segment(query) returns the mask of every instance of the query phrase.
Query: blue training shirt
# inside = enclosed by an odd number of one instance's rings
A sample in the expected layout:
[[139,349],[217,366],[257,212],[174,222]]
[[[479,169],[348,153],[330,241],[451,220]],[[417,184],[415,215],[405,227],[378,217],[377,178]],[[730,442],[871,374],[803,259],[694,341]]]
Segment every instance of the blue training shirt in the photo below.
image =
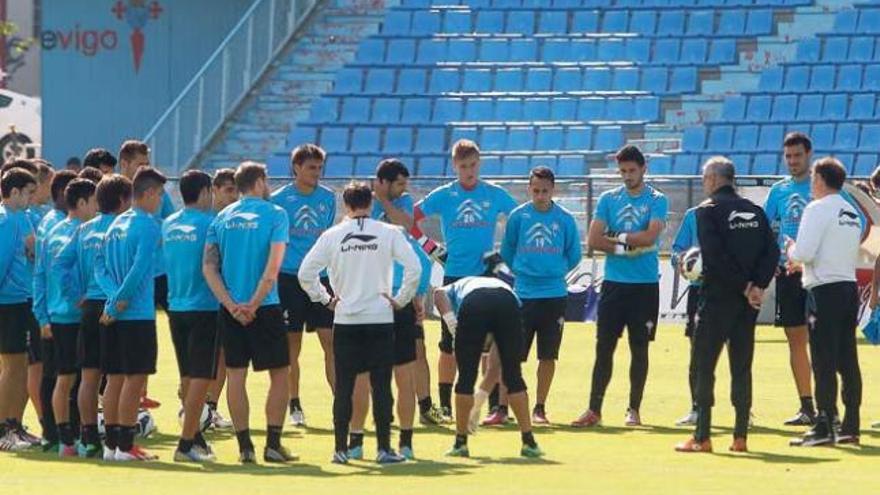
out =
[[580,238],[574,217],[568,210],[554,202],[549,210],[545,212],[539,211],[531,201],[516,208],[509,216],[501,247],[501,256],[515,275],[514,287],[517,295],[523,299],[556,298],[567,296],[567,288],[566,275],[580,263],[582,254]]
[[521,305],[520,299],[510,287],[510,286],[501,280],[494,277],[473,276],[469,276],[460,279],[455,282],[441,288],[446,294],[452,306],[454,313],[458,316],[460,308],[466,297],[476,290],[487,288],[501,288],[510,292],[516,298],[519,305]]
[[[687,210],[684,215],[681,222],[677,233],[672,245],[672,253],[671,262],[674,269],[677,269],[678,259],[686,253],[690,248],[699,246],[696,221],[696,206]],[[692,281],[688,283],[692,286],[701,286],[701,281]]]
[[34,234],[33,227],[24,211],[10,209],[5,205],[0,204],[0,304],[18,304],[27,302],[32,293],[32,268],[26,246],[27,238]]
[[36,261],[33,282],[34,287],[33,312],[41,327],[50,323],[63,324],[71,324],[78,323],[81,318],[81,311],[78,305],[80,300],[77,294],[65,283],[64,270],[60,269],[58,259],[60,254],[69,246],[73,244],[74,235],[81,223],[77,218],[67,218],[51,229],[43,242],[42,250]]
[[427,216],[439,215],[448,255],[445,270],[445,275],[456,277],[482,275],[486,270],[482,259],[484,254],[493,250],[495,229],[500,215],[507,215],[517,206],[517,202],[507,191],[500,187],[480,180],[472,191],[464,189],[457,180],[431,191],[420,204],[421,211]]
[[[170,194],[167,191],[163,190],[162,201],[160,206],[156,213],[152,215],[160,229],[164,220],[176,211],[173,201]],[[154,275],[157,277],[166,274],[165,260],[162,251],[163,245],[161,243],[155,254],[155,266]]]
[[[420,261],[421,270],[419,285],[416,294],[420,296],[427,294],[430,284],[432,264],[432,260],[414,238],[409,233],[405,233],[405,237],[412,247]],[[414,204],[412,198],[408,193],[404,193],[399,197],[391,201],[393,206],[411,215],[413,214]],[[401,286],[403,277],[403,267],[399,263],[395,262],[393,267],[392,294],[396,295]],[[374,200],[372,205],[371,218],[388,223],[393,223],[388,219],[384,209],[379,201]]]
[[273,193],[270,197],[270,201],[281,208],[286,212],[289,224],[289,238],[284,260],[281,269],[283,273],[296,276],[306,254],[312,247],[323,232],[333,226],[336,213],[336,197],[332,189],[319,185],[309,194],[304,194],[298,190],[295,184],[287,184]]
[[[218,245],[221,260],[220,265],[221,275],[233,301],[237,303],[246,303],[251,299],[263,274],[272,244],[279,243],[287,244],[289,237],[289,223],[286,211],[271,202],[256,197],[246,196],[221,211],[211,224],[208,231],[206,243]],[[261,306],[275,305],[280,303],[276,284],[263,301]]]
[[[95,277],[102,290],[107,296],[104,312],[117,320],[155,320],[154,284],[156,252],[161,242],[161,232],[154,216],[142,209],[134,207],[116,217],[105,233],[104,242],[95,259]],[[118,301],[127,301],[127,307],[122,313],[117,312],[116,305]]]
[[102,248],[105,233],[117,215],[99,213],[96,217],[80,225],[75,231],[71,242],[66,245],[58,255],[55,265],[62,273],[65,285],[72,294],[76,295],[77,299],[96,300],[105,300],[106,296],[97,282],[95,275],[95,261],[98,251]]
[[[666,223],[668,204],[667,198],[659,191],[646,184],[638,196],[631,196],[623,185],[605,192],[599,198],[595,213],[595,218],[605,223],[608,232],[622,233],[646,231],[651,221],[657,220]],[[604,280],[622,283],[657,283],[659,279],[659,265],[658,252],[660,239],[658,235],[657,243],[651,248],[639,250],[633,254],[629,253],[622,255],[606,254]]]
[[167,218],[163,223],[162,231],[163,253],[168,278],[169,300],[169,310],[174,311],[215,311],[219,309],[219,304],[209,287],[202,273],[202,264],[205,242],[210,225],[214,218],[213,214],[194,208],[186,207]]

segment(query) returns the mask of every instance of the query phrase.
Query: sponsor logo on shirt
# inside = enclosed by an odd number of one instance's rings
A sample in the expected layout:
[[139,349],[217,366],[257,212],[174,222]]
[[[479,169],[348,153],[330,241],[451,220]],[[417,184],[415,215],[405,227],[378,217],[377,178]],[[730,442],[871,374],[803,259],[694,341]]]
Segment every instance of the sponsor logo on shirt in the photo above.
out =
[[303,236],[316,237],[321,234],[323,230],[320,225],[320,216],[314,209],[307,205],[304,205],[298,209],[294,215],[293,222],[289,230],[290,235],[295,236]]
[[226,220],[225,225],[226,228],[232,230],[254,230],[259,228],[259,224],[256,220],[260,217],[257,213],[241,212],[232,215]]
[[176,225],[168,230],[167,233],[166,242],[197,242],[196,226],[188,225]]
[[[357,234],[353,232],[350,232],[345,235],[341,242],[341,252],[355,252],[374,251],[378,250],[378,243],[372,242],[377,239],[377,237],[369,234]],[[356,243],[348,245],[347,244],[352,241],[356,241]]]
[[481,203],[470,199],[466,199],[456,208],[456,217],[452,226],[462,228],[480,228],[489,226],[491,224],[485,218],[487,210],[491,207],[491,203],[487,201]]
[[857,214],[851,211],[844,209],[840,209],[838,215],[838,222],[840,226],[844,226],[860,228],[862,227]]
[[789,195],[786,204],[783,222],[790,226],[798,226],[800,222],[803,212],[808,203],[808,199],[796,193]]
[[638,207],[632,204],[628,204],[619,210],[616,217],[616,222],[618,226],[617,230],[624,231],[624,232],[636,230],[639,226],[643,224],[643,220],[648,212],[648,206]]
[[759,223],[756,219],[757,214],[749,212],[742,212],[734,210],[729,214],[728,221],[730,230],[745,229],[753,229],[759,227]]
[[526,231],[526,243],[517,250],[521,253],[533,253],[556,254],[561,253],[561,248],[553,244],[559,230],[559,223],[553,222],[549,227],[541,222],[535,224]]

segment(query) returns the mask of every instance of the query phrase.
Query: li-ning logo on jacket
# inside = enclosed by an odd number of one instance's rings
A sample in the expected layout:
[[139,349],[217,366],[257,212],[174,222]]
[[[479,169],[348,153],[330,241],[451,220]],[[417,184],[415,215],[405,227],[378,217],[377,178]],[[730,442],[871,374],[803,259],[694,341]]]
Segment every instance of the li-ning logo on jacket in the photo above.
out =
[[168,229],[167,233],[166,242],[197,242],[196,228],[195,226],[187,225],[177,225]]
[[759,223],[756,219],[757,214],[749,212],[742,212],[734,210],[730,213],[728,219],[730,230],[741,229],[759,228]]
[[[347,233],[341,241],[341,251],[343,253],[352,251],[356,252],[371,251],[375,251],[379,248],[377,243],[370,243],[378,238],[377,237],[369,234],[359,234],[352,232]],[[357,241],[361,243],[359,244],[346,245],[351,241]]]
[[838,222],[840,226],[847,226],[861,228],[861,224],[858,216],[856,213],[849,211],[845,209],[840,209],[838,215]]
[[457,227],[483,227],[488,225],[484,218],[486,212],[485,210],[490,207],[490,203],[484,202],[482,205],[478,202],[470,199],[466,199],[456,208],[456,218],[454,224]]
[[256,220],[260,217],[255,213],[243,212],[231,214],[225,223],[225,227],[229,229],[242,230],[251,230],[260,228]]

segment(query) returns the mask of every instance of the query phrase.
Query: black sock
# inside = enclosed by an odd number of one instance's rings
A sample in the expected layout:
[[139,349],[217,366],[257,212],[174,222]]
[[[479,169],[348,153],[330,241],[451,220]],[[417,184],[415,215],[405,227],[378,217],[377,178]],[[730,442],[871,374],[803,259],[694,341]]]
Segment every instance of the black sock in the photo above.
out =
[[456,434],[454,448],[459,448],[465,446],[467,446],[467,435],[465,434]]
[[532,432],[530,431],[528,432],[522,432],[521,435],[522,443],[527,446],[536,449],[537,445]]
[[425,414],[429,412],[433,405],[432,403],[432,399],[429,395],[427,397],[418,401],[418,403],[420,414]]
[[236,432],[236,436],[238,443],[240,452],[249,451],[254,451],[254,446],[251,438],[249,429],[246,429]]
[[413,430],[411,429],[400,429],[399,446],[400,448],[407,447],[412,448]]
[[364,433],[362,432],[351,432],[349,436],[349,449],[352,449],[356,447],[363,447]]
[[544,413],[545,411],[545,405],[542,403],[536,403],[534,407],[533,412],[537,412]]
[[197,432],[194,436],[193,441],[194,445],[198,446],[204,449],[208,449],[208,445],[201,432]]
[[211,411],[217,411],[218,406],[218,402],[216,401],[206,401],[206,403]]
[[98,430],[97,424],[83,424],[81,427],[81,435],[82,443],[89,445],[96,445],[100,444],[100,436]]
[[297,410],[302,411],[301,402],[300,404],[300,400],[297,396],[297,398],[291,398],[289,402],[289,410],[291,414],[295,411]]
[[119,439],[119,426],[117,425],[105,424],[105,444],[108,449],[114,450],[118,447]]
[[488,400],[488,405],[490,410],[496,408],[499,404],[500,390],[499,392],[500,387],[497,383],[493,388],[489,395]]
[[187,453],[191,450],[194,444],[194,440],[190,439],[191,440],[187,440],[180,437],[177,448],[180,452]]
[[439,398],[441,407],[449,409],[453,408],[452,407],[452,391],[453,387],[452,383],[439,383]]
[[118,449],[124,452],[127,452],[131,450],[134,444],[134,439],[137,428],[135,424],[130,426],[122,426],[118,427],[119,434],[118,435]]
[[267,447],[274,449],[277,449],[281,447],[281,436],[283,428],[282,426],[267,425]]
[[60,440],[64,445],[68,446],[72,446],[74,443],[74,431],[72,426],[70,422],[64,422],[62,423],[58,423],[57,426]]
[[812,396],[801,396],[800,399],[801,407],[801,411],[811,416],[815,416],[815,410]]
[[696,441],[703,442],[710,438],[711,428],[711,407],[700,407],[698,410],[698,415],[694,437]]

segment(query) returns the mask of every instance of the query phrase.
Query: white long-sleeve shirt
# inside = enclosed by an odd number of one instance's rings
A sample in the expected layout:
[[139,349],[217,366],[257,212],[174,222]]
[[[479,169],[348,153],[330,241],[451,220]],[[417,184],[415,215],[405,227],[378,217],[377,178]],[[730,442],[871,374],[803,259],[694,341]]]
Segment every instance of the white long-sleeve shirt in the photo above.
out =
[[331,286],[338,298],[335,310],[334,322],[342,324],[375,324],[394,323],[393,307],[383,294],[392,295],[393,261],[399,262],[403,267],[403,280],[395,301],[401,307],[409,303],[415,294],[418,286],[421,269],[419,260],[401,229],[395,226],[363,217],[346,219],[323,233],[305,257],[299,269],[298,276],[301,285],[312,301],[328,304],[332,297],[319,281],[319,272],[327,267]]
[[804,210],[795,244],[787,251],[790,260],[804,264],[803,283],[805,289],[831,283],[856,280],[856,267],[861,237],[861,220],[854,207],[839,194],[832,194],[813,201]]

